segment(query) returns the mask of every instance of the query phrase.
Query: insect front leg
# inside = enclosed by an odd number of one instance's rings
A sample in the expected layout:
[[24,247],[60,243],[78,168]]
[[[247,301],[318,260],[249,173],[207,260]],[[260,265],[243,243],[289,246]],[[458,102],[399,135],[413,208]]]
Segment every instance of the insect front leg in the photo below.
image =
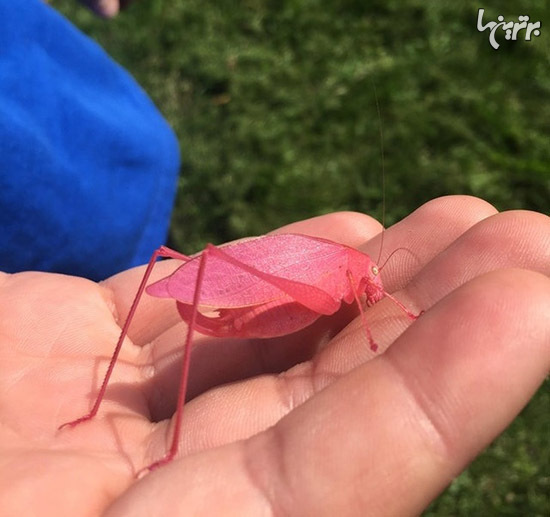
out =
[[378,346],[374,340],[369,326],[367,320],[359,295],[355,287],[354,279],[351,271],[348,271],[347,274],[349,281],[350,287],[353,293],[357,306],[359,310],[362,323],[362,325],[366,333],[368,341],[369,341],[370,349],[375,352],[378,350]]
[[408,309],[398,300],[390,294],[384,291],[384,296],[388,298],[394,303],[413,321],[417,319],[424,311],[422,311],[418,314],[415,314]]

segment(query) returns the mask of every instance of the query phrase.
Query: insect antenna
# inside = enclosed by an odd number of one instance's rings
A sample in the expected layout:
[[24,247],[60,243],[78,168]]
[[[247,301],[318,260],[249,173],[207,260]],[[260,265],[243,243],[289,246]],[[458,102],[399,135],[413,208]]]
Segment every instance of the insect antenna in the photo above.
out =
[[380,105],[377,94],[376,86],[371,76],[371,81],[374,93],[375,101],[379,124],[378,124],[380,140],[380,150],[382,177],[382,214],[381,221],[383,228],[379,253],[376,263],[377,265],[380,261],[383,247],[385,228],[386,196],[385,166],[385,157],[384,146],[383,129]]

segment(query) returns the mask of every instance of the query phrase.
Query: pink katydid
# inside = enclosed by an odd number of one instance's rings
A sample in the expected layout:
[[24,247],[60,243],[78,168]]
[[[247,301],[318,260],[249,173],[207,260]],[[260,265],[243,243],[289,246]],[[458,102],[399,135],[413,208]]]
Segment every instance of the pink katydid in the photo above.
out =
[[73,426],[91,419],[97,414],[125,337],[157,258],[165,257],[183,260],[183,264],[170,275],[147,288],[147,293],[157,297],[175,299],[181,317],[188,324],[171,446],[165,456],[140,471],[149,471],[171,461],[177,454],[187,386],[193,336],[195,331],[215,337],[267,338],[287,335],[307,327],[323,315],[333,315],[341,306],[342,302],[357,304],[370,348],[375,352],[377,347],[370,331],[360,299],[364,293],[367,305],[372,305],[387,296],[413,320],[417,317],[392,296],[384,290],[379,274],[379,268],[368,255],[350,247],[324,239],[298,234],[277,234],[242,240],[219,247],[210,244],[199,254],[189,257],[165,247],[159,248],[152,256],[128,314],[94,405],[89,413],[60,427]]

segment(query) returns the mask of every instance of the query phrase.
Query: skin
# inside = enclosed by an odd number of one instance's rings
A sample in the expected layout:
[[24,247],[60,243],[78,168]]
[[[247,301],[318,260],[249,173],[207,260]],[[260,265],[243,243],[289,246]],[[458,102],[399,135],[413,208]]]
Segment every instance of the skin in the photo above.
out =
[[108,18],[114,17],[118,14],[120,10],[125,8],[129,4],[133,1],[131,0],[80,0],[80,2],[90,8],[94,12],[100,16]]
[[[145,297],[132,326],[98,417],[73,429],[56,430],[59,425],[88,411],[144,268],[129,270],[98,284],[80,278],[32,272],[0,276],[0,505],[5,515],[139,516],[144,515],[313,515],[378,516],[419,514],[514,418],[527,403],[550,371],[550,218],[538,213],[521,211],[499,213],[485,201],[456,195],[431,201],[385,232],[382,260],[399,246],[411,251],[398,251],[381,271],[386,288],[414,312],[426,311],[413,323],[388,298],[367,309],[367,319],[381,352],[373,354],[352,305],[294,335],[270,340],[222,340],[196,336],[191,366],[190,401],[185,408],[179,456],[174,462],[136,480],[135,472],[163,455],[169,442],[185,327],[178,319],[173,302]],[[376,259],[380,250],[380,224],[363,214],[338,213],[303,221],[280,230],[320,236],[356,246]],[[175,260],[160,263],[154,278],[163,277],[177,266]]]

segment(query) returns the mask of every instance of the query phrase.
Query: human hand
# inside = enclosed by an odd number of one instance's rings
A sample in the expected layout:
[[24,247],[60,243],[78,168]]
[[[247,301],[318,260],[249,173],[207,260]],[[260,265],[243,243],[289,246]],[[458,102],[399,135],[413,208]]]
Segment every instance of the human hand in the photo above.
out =
[[[550,218],[526,211],[497,214],[488,204],[475,198],[451,197],[433,200],[384,233],[384,256],[402,246],[413,252],[396,252],[381,273],[386,288],[414,312],[426,311],[414,324],[387,298],[367,309],[367,318],[380,352],[372,353],[353,306],[345,306],[339,313],[293,335],[269,340],[225,340],[196,336],[191,364],[190,402],[186,405],[178,459],[137,481],[135,472],[163,456],[169,443],[185,329],[172,301],[143,297],[97,418],[71,429],[56,430],[59,425],[89,411],[144,268],[135,268],[99,284],[73,277],[36,273],[0,277],[0,422],[0,505],[5,515],[203,515],[417,515],[459,472],[515,418],[548,373],[550,360]],[[379,224],[359,214],[333,214],[291,225],[281,230],[316,235],[360,247],[376,260],[380,247]],[[176,261],[159,262],[153,280],[164,276],[177,267]]]
[[116,16],[120,10],[125,8],[129,4],[134,0],[78,0],[82,3],[88,7],[97,14],[104,17],[110,18]]

